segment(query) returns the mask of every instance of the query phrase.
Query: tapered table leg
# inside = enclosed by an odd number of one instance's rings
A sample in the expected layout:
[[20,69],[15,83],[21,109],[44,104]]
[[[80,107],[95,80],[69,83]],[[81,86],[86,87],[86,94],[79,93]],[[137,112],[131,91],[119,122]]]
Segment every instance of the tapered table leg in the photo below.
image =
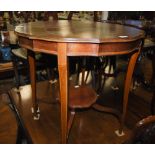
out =
[[121,123],[119,131],[120,135],[122,133],[123,129],[126,116],[127,108],[128,104],[128,100],[130,88],[132,77],[133,73],[136,63],[138,57],[141,50],[141,46],[138,50],[137,48],[138,51],[131,55],[128,66],[125,80],[124,92],[123,99],[123,112],[121,120]]
[[66,143],[67,141],[67,119],[68,103],[68,67],[67,50],[67,44],[65,43],[58,43],[58,65],[59,73],[60,89],[60,94],[61,110],[61,141],[62,143]]
[[29,50],[28,51],[28,56],[29,66],[30,72],[30,76],[32,91],[32,104],[33,102],[32,109],[34,110],[32,110],[34,114],[34,119],[37,120],[38,120],[40,115],[39,115],[38,111],[39,113],[38,103],[37,105],[36,98],[36,70],[35,57],[35,53],[33,51]]

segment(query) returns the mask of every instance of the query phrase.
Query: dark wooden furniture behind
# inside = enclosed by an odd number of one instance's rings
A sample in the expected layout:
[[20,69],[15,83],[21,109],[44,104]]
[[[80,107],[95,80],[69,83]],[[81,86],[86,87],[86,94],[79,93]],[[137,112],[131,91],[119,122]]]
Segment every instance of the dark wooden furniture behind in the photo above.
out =
[[[123,24],[134,27],[136,27],[136,28],[145,30],[146,34],[146,39],[145,37],[143,48],[141,53],[141,57],[144,56],[148,56],[149,54],[149,58],[152,62],[152,66],[153,72],[152,77],[150,81],[148,81],[143,77],[140,78],[143,80],[141,80],[143,84],[145,87],[146,88],[151,90],[154,91],[155,87],[155,41],[154,37],[155,38],[154,34],[155,30],[154,22],[150,21],[138,20],[124,20],[124,23]],[[155,105],[154,107],[155,101],[155,91],[152,98],[152,100],[150,108],[152,114],[154,114],[154,109]],[[144,73],[145,75],[145,72]]]
[[126,141],[126,143],[139,144],[155,144],[155,116],[153,115],[151,115],[143,119],[136,123],[136,124],[129,139],[129,140]]
[[21,25],[17,26],[15,30],[19,38],[19,44],[23,47],[28,48],[28,58],[30,66],[31,81],[32,91],[32,100],[34,111],[34,119],[39,119],[40,115],[36,98],[36,88],[35,63],[34,52],[41,52],[58,55],[58,65],[59,73],[60,89],[61,111],[61,130],[62,138],[61,136],[62,143],[66,143],[67,135],[67,123],[68,101],[68,92],[69,94],[68,85],[68,56],[105,56],[127,54],[131,54],[126,77],[124,90],[123,105],[123,112],[121,116],[121,122],[120,131],[121,133],[125,119],[127,108],[129,89],[133,71],[138,56],[140,52],[144,36],[145,36],[144,31],[140,30],[134,28],[121,25],[105,23],[92,22],[70,21],[53,21],[51,22],[35,22]]

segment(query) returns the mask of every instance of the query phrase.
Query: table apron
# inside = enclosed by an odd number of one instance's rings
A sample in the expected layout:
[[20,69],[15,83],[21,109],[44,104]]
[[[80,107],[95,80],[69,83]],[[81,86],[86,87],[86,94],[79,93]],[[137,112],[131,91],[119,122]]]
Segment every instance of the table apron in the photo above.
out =
[[[67,56],[104,56],[117,55],[128,54],[133,51],[134,51],[135,47],[139,47],[141,40],[141,39],[130,42],[114,42],[100,43],[67,43]],[[19,42],[20,46],[25,47],[23,48],[29,49],[36,52],[40,52],[50,54],[58,55],[58,43],[56,42],[47,41],[43,40],[32,40],[28,38],[20,36],[19,38]]]

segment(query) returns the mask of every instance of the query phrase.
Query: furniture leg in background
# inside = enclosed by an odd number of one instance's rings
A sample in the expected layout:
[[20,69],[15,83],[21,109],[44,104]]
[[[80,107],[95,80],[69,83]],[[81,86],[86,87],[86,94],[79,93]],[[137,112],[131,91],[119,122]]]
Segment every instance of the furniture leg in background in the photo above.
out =
[[31,85],[32,89],[32,100],[33,104],[32,108],[32,112],[34,115],[34,120],[38,120],[40,116],[39,111],[39,109],[36,98],[36,70],[35,57],[35,53],[30,50],[28,50],[28,57],[30,72]]

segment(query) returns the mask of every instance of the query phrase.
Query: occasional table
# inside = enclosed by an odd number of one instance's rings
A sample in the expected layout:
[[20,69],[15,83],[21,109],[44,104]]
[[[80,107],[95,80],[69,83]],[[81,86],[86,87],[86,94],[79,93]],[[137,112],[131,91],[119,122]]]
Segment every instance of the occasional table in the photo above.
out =
[[129,90],[133,72],[136,61],[141,49],[145,35],[144,31],[132,27],[115,24],[95,22],[70,21],[62,20],[54,21],[47,22],[41,21],[22,24],[16,27],[15,31],[18,36],[20,46],[28,49],[28,58],[30,66],[30,72],[32,91],[32,95],[34,114],[34,119],[39,119],[39,110],[38,105],[36,101],[36,88],[35,61],[34,52],[39,52],[57,55],[58,61],[60,88],[61,114],[61,142],[66,144],[67,135],[67,131],[68,93],[69,93],[68,86],[68,57],[75,56],[96,56],[94,57],[103,56],[109,56],[127,54],[131,55],[127,71],[125,82],[123,102],[123,111],[121,117],[121,121],[120,132],[122,129],[125,119],[127,108]]

